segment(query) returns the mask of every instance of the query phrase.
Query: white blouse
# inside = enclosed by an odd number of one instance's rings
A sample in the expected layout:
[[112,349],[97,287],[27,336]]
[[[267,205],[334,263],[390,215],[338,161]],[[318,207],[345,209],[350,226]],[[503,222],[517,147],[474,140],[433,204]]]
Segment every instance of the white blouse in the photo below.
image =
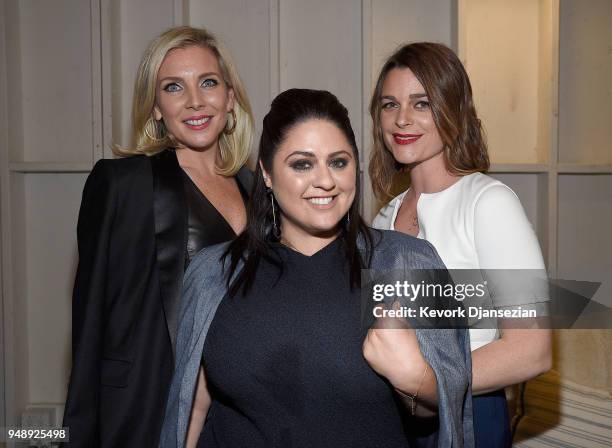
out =
[[[461,177],[455,184],[442,191],[434,193],[421,193],[417,203],[417,212],[419,227],[418,237],[427,240],[433,244],[448,269],[535,269],[543,271],[545,268],[538,240],[517,196],[510,188],[501,182],[481,173],[475,173]],[[373,228],[394,230],[394,223],[406,192],[394,198],[381,210],[372,223]],[[496,329],[470,329],[471,346],[473,351],[500,337]],[[540,301],[548,300],[542,297]]]

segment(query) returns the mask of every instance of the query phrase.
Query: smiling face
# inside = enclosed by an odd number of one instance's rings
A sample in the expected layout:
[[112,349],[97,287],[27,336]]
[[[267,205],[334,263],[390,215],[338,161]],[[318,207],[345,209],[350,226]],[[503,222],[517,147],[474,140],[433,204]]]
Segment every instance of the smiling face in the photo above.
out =
[[380,121],[385,145],[392,153],[397,162],[408,165],[414,165],[435,158],[442,159],[442,151],[444,146],[434,120],[428,98],[422,85],[410,69],[406,68],[395,68],[388,73],[382,86]]
[[308,237],[333,238],[337,235],[340,221],[345,217],[354,199],[356,191],[356,164],[352,148],[342,131],[330,121],[319,119],[309,119],[296,125],[290,129],[274,155],[271,172],[267,173],[263,168],[266,185],[272,189],[282,212],[281,232],[284,239],[292,243]]
[[210,49],[199,46],[191,46],[184,48],[176,48],[168,52],[161,65],[157,76],[156,101],[154,108],[154,118],[163,122],[169,134],[183,147],[195,150],[217,149],[219,136],[226,125],[228,112],[233,108],[234,99],[233,90],[227,87],[223,79],[217,58]]

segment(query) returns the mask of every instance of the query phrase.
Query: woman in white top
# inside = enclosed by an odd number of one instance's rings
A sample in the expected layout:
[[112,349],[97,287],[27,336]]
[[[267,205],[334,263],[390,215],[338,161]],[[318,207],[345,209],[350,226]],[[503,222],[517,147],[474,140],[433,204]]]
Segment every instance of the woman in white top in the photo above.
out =
[[[410,188],[390,201],[380,212],[373,222],[374,227],[399,231],[428,240],[435,246],[448,269],[544,269],[544,263],[536,236],[515,193],[504,184],[482,173],[488,169],[489,161],[485,139],[473,102],[470,82],[463,66],[452,50],[438,43],[415,43],[401,47],[386,62],[381,70],[371,102],[370,111],[373,121],[374,144],[369,168],[374,190],[379,200],[389,200],[392,185],[397,175],[410,177]],[[505,328],[502,322],[499,329],[471,330],[474,407],[474,427],[477,447],[508,447],[512,442],[503,388],[533,378],[551,368],[551,330]],[[547,297],[527,298],[513,298],[511,305],[536,306]]]

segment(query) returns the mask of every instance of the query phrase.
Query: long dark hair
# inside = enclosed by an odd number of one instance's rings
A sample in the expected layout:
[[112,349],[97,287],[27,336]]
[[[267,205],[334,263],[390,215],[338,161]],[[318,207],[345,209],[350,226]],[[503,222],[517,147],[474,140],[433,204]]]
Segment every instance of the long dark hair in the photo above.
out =
[[[260,162],[268,173],[272,173],[273,159],[280,145],[292,128],[310,119],[320,119],[329,121],[340,129],[351,146],[356,169],[356,191],[354,200],[347,214],[348,225],[344,226],[339,223],[341,239],[350,271],[351,287],[359,287],[360,281],[361,269],[370,265],[372,246],[372,238],[366,225],[359,214],[360,189],[359,153],[347,110],[334,95],[327,91],[304,89],[290,89],[280,94],[272,101],[270,110],[263,120],[263,128],[259,146],[258,161],[247,212],[247,222],[245,230],[231,243],[223,257],[223,263],[229,255],[230,261],[227,278],[229,295],[234,297],[240,290],[245,295],[252,286],[260,260],[265,259],[271,262],[279,268],[279,275],[282,275],[282,261],[270,244],[278,240],[273,233],[272,202],[264,181]],[[364,251],[360,253],[357,243],[358,238],[363,239]],[[242,259],[244,266],[240,272],[236,273],[237,266]],[[278,203],[275,202],[277,223],[280,218]],[[236,272],[235,279],[231,279]]]
[[374,192],[379,199],[385,201],[392,196],[391,190],[394,177],[402,168],[395,160],[392,154],[385,146],[380,119],[382,90],[384,82],[389,72],[396,68],[409,68],[423,86],[429,100],[434,121],[444,145],[443,155],[447,170],[453,174],[462,175],[487,171],[489,167],[486,139],[474,105],[469,78],[460,60],[451,49],[441,44],[426,42],[419,42],[402,46],[389,57],[381,69],[370,103],[370,112],[373,122],[373,142],[369,170]]

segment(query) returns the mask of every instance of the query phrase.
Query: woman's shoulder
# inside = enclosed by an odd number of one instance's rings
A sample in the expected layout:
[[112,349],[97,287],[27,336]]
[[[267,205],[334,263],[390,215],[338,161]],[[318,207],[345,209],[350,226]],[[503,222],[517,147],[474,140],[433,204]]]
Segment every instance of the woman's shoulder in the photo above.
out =
[[473,216],[476,211],[486,205],[487,208],[503,208],[510,204],[514,207],[516,203],[521,204],[517,196],[512,189],[502,182],[483,173],[478,172],[464,176],[457,182],[447,189],[439,193],[433,193],[426,196],[420,205],[421,218],[425,220],[429,219],[438,218],[440,210],[451,214],[457,211]]
[[485,210],[487,215],[498,211],[509,210],[513,210],[523,211],[520,200],[514,190],[502,182],[487,175],[480,173],[474,173],[466,177],[463,188],[462,195],[468,198],[475,213]]
[[392,250],[399,247],[422,248],[426,241],[398,231],[373,228],[369,230],[374,233],[375,248],[380,251],[385,251]]
[[483,194],[492,195],[503,194],[506,192],[511,192],[514,194],[513,190],[501,181],[483,173],[477,172],[464,176],[461,182],[460,188],[458,192],[462,196],[471,198],[473,201],[477,201]]
[[413,268],[444,268],[444,265],[433,245],[428,241],[408,235],[404,233],[392,230],[386,230],[372,229],[374,243],[373,250],[372,267],[376,269],[388,269],[399,263],[404,267],[408,265]]
[[96,162],[90,174],[90,178],[103,178],[108,182],[122,186],[136,184],[143,182],[150,183],[152,176],[151,162],[155,159],[162,163],[166,163],[166,158],[169,162],[173,158],[177,160],[172,151],[165,150],[152,156],[142,155],[138,155],[107,159],[101,159]]
[[392,198],[385,206],[383,206],[372,222],[372,227],[376,229],[390,229],[393,221],[394,215],[396,214],[396,210],[401,203],[407,191],[407,190]]
[[148,165],[148,157],[143,155],[136,155],[138,156],[133,156],[117,158],[101,159],[96,162],[91,172],[94,175],[104,175],[115,178],[119,178],[129,176],[138,172]]

